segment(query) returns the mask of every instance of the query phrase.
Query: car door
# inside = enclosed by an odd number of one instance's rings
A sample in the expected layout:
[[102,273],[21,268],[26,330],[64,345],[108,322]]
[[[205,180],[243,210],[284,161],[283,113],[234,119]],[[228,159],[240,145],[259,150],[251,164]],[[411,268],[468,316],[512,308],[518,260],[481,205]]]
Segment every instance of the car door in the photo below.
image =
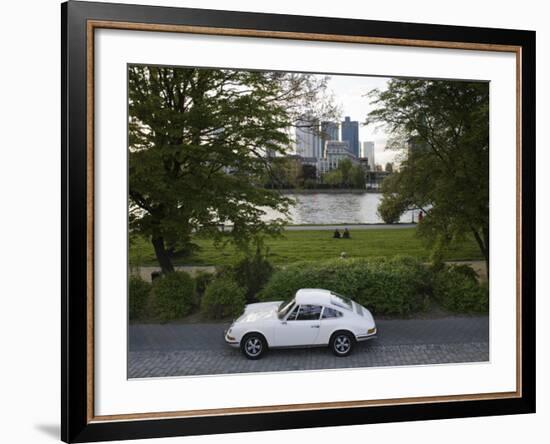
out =
[[320,325],[319,334],[317,339],[319,344],[328,344],[331,336],[333,332],[340,328],[342,323],[343,313],[339,310],[329,307],[324,307],[320,321]]
[[276,346],[281,346],[286,347],[291,346],[316,345],[320,326],[320,318],[322,307],[318,305],[299,305],[286,318],[278,323],[275,333],[276,341]]

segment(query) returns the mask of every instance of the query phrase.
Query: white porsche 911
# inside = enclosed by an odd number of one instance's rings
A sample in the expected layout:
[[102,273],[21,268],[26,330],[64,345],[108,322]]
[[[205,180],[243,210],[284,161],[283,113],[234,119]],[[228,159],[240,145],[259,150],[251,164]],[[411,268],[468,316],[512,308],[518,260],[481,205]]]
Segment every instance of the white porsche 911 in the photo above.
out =
[[239,347],[248,359],[258,359],[270,348],[329,346],[336,356],[343,357],[350,354],[356,342],[374,338],[377,332],[375,322],[369,310],[348,298],[325,289],[299,289],[294,298],[287,302],[280,301],[249,304],[245,308],[244,313],[237,319],[224,334],[226,343],[234,347]]

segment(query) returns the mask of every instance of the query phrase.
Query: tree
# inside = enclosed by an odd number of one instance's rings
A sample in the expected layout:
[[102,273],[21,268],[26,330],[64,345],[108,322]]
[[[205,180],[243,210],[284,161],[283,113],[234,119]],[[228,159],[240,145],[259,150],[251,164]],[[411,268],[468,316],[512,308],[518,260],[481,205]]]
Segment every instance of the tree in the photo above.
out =
[[353,165],[350,172],[350,181],[353,188],[360,189],[364,189],[366,185],[366,177],[364,169],[359,165]]
[[338,163],[338,167],[330,171],[326,172],[323,176],[323,182],[333,187],[344,188],[365,188],[366,182],[366,177],[364,169],[359,165],[353,164],[350,159],[343,159]]
[[387,126],[390,132],[408,138],[407,146],[401,145],[400,149],[408,151],[406,160],[401,163],[400,171],[387,178],[382,185],[383,196],[380,209],[390,217],[392,212],[400,214],[407,209],[423,209],[426,215],[418,228],[420,235],[426,239],[436,251],[455,240],[471,234],[476,241],[489,269],[489,90],[486,82],[473,82],[393,79],[389,82],[386,91],[374,90],[370,94],[376,109],[368,114],[367,123],[378,123]]
[[342,173],[340,169],[335,169],[330,171],[329,171],[323,175],[323,181],[328,185],[334,188],[339,187],[342,185],[343,181]]
[[297,186],[301,167],[299,161],[295,158],[288,156],[283,157],[278,157],[269,159],[269,168],[265,168],[263,182],[265,187],[275,189],[283,189],[294,188]]
[[302,114],[326,87],[326,79],[302,74],[194,68],[177,68],[146,66],[129,66],[128,71],[129,93],[129,224],[131,233],[148,237],[152,243],[159,263],[164,273],[173,271],[173,253],[190,254],[195,247],[192,241],[194,235],[210,236],[218,244],[227,237],[218,229],[219,224],[233,224],[228,238],[245,251],[251,242],[260,242],[262,237],[279,233],[284,223],[284,217],[268,223],[262,219],[264,212],[260,207],[269,207],[286,216],[291,201],[276,191],[260,186],[270,168],[268,157],[286,153],[291,141],[288,130],[297,115]]
[[351,173],[353,164],[352,163],[350,159],[346,158],[344,158],[338,162],[338,169],[341,173],[342,177],[342,185],[347,186],[349,186],[351,182]]
[[302,167],[302,172],[301,177],[302,181],[311,180],[316,180],[317,178],[317,169],[315,165],[309,164],[303,164]]
[[300,170],[299,181],[299,187],[308,189],[312,188],[316,188],[318,182],[317,179],[317,169],[316,165],[310,164],[304,163],[306,164],[301,164]]
[[391,162],[387,162],[385,166],[385,171],[389,173],[392,173],[393,171],[393,164]]

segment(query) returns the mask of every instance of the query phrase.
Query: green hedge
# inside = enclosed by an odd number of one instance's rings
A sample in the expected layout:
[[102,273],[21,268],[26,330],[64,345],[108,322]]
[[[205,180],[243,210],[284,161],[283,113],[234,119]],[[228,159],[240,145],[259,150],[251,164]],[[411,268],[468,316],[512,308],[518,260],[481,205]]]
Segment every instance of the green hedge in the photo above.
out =
[[243,310],[246,302],[245,290],[236,282],[228,276],[223,275],[211,282],[207,287],[204,295],[201,301],[201,310],[205,316],[216,319],[238,316]]
[[263,301],[285,300],[291,298],[299,288],[321,288],[328,289],[352,298],[376,314],[399,315],[407,315],[428,309],[431,300],[435,301],[445,309],[457,313],[488,313],[488,288],[486,284],[480,284],[475,272],[467,265],[442,266],[438,268],[433,268],[411,257],[397,257],[392,259],[342,259],[316,263],[305,262],[291,265],[276,271],[264,289],[259,295],[259,299]]
[[256,302],[258,293],[263,289],[269,280],[274,270],[272,265],[264,255],[258,250],[253,256],[245,257],[232,266],[231,267],[231,273],[234,279],[239,285],[245,289],[247,303]]
[[413,258],[398,258],[388,260],[342,259],[318,263],[304,263],[294,264],[276,272],[258,297],[264,301],[289,299],[299,288],[325,288],[347,296],[370,309],[374,314],[394,314],[405,315],[425,309],[431,292],[431,274],[428,267]]
[[183,317],[190,313],[195,302],[195,283],[189,274],[182,272],[173,272],[154,280],[153,287],[153,302],[155,315],[161,321],[167,321]]
[[488,312],[489,304],[489,297],[488,286],[485,284],[479,284],[476,274],[471,268],[463,265],[455,266],[447,267],[436,274],[434,281],[434,299],[444,308],[450,311],[462,313],[484,313]]
[[151,292],[152,285],[148,282],[145,281],[138,276],[131,275],[128,283],[129,299],[129,317],[131,320],[140,319],[145,315]]

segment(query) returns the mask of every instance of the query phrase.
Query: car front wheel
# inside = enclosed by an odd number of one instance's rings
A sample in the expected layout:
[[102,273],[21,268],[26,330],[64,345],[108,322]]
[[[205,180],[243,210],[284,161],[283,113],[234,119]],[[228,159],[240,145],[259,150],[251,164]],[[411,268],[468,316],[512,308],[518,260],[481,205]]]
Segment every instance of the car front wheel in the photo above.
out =
[[262,335],[254,333],[245,336],[241,343],[241,350],[245,356],[249,359],[254,360],[259,359],[265,352],[267,348],[267,345]]
[[352,351],[354,344],[354,339],[350,333],[346,332],[338,332],[333,335],[330,343],[330,347],[334,354],[339,357],[344,357],[349,355]]

